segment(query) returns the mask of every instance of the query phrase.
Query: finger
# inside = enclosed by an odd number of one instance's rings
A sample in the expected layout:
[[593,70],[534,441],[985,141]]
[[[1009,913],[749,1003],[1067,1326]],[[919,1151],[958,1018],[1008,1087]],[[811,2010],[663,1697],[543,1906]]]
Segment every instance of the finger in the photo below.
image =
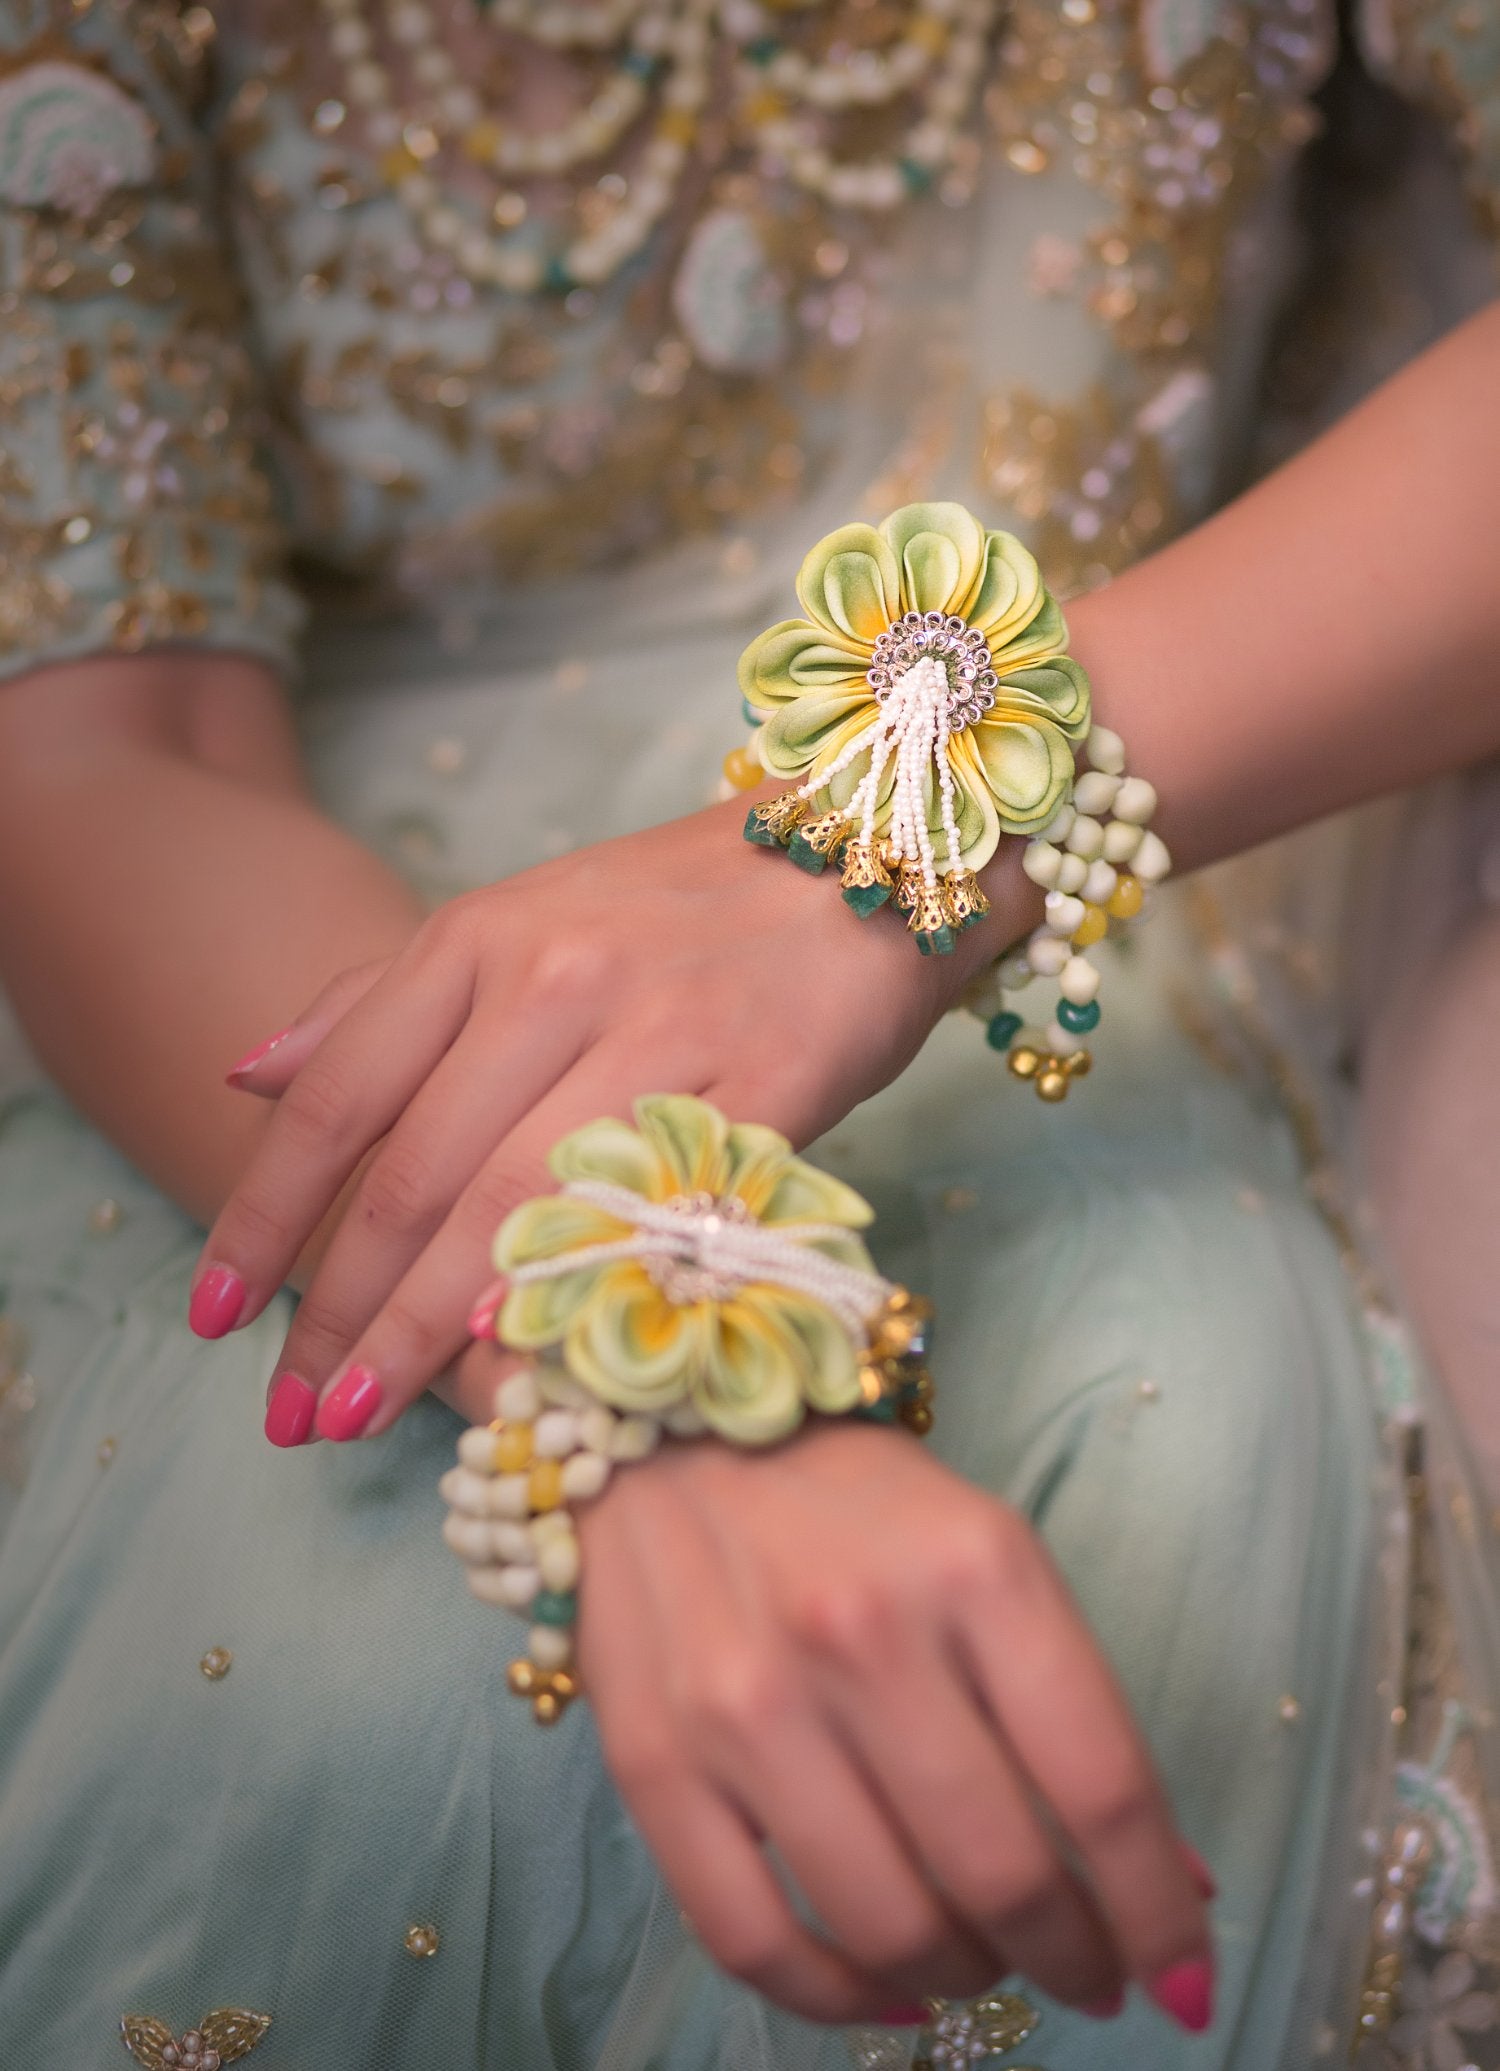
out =
[[1203,1901],[1155,1770],[1123,1695],[1041,1541],[1013,1513],[998,1511],[969,1581],[970,1608],[958,1627],[966,1664],[1036,1792],[1073,1846],[1127,1968],[1174,2019],[1195,2033],[1212,2022],[1213,1950]]
[[[387,1347],[395,1337],[412,1384],[404,1400],[426,1387],[467,1340],[474,1299],[491,1275],[487,1256],[499,1219],[486,1233],[464,1218],[445,1231],[456,1207],[512,1124],[541,1098],[573,1062],[586,1029],[543,1018],[522,1030],[472,1018],[382,1143],[373,1152],[292,1323],[277,1363],[320,1387],[352,1359],[362,1359],[384,1376]],[[405,1333],[383,1332],[378,1348],[357,1349],[384,1309],[414,1302]],[[403,1285],[436,1239],[441,1246],[432,1269]],[[531,1191],[546,1183],[545,1167],[527,1173]],[[426,1361],[420,1377],[412,1363]]]
[[270,1098],[278,1097],[331,1028],[355,1005],[387,970],[392,959],[386,957],[340,972],[290,1025],[257,1044],[226,1071],[226,1082],[235,1089]]
[[470,1306],[490,1275],[489,1259],[496,1231],[516,1205],[553,1187],[547,1157],[561,1136],[603,1114],[628,1112],[629,1097],[649,1079],[677,1083],[670,1061],[658,1059],[643,1073],[616,1048],[597,1046],[540,1100],[480,1167],[433,1238],[357,1338],[323,1393],[315,1425],[321,1435],[341,1440],[377,1436],[389,1428],[463,1346]]
[[581,1673],[594,1707],[606,1761],[640,1831],[697,1938],[720,1967],[804,2019],[826,2023],[878,2018],[890,1995],[797,1919],[745,1816],[708,1783],[693,1749],[679,1740],[662,1702],[666,1659],[684,1644],[680,1628],[659,1645],[660,1625],[640,1580],[654,1565],[633,1548],[631,1558],[592,1562],[589,1588],[583,1593],[579,1651]]
[[195,1276],[188,1320],[200,1336],[216,1337],[252,1319],[282,1285],[299,1253],[367,1150],[386,1134],[465,1023],[471,1002],[471,967],[461,956],[443,952],[441,936],[404,951],[313,1051],[278,1102],[264,1138],[209,1234]]
[[1110,2006],[1124,1983],[1124,1964],[1095,1905],[1048,1835],[992,1722],[981,1713],[966,1679],[928,1628],[902,1634],[894,1647],[883,1632],[831,1630],[820,1656],[842,1735],[856,1748],[916,1857],[969,1933],[991,1951],[993,1975],[1017,1969],[1056,1999],[1095,2011]]
[[858,1968],[889,1983],[888,1999],[924,1994],[963,1998],[985,1990],[1010,1967],[994,1946],[987,1946],[961,1926],[905,1845],[889,1810],[821,1723],[790,1702],[778,1706],[776,1690],[738,1679],[722,1689],[697,1690],[693,1710],[694,1739],[725,1799],[737,1804],[770,1841],[829,1936]]

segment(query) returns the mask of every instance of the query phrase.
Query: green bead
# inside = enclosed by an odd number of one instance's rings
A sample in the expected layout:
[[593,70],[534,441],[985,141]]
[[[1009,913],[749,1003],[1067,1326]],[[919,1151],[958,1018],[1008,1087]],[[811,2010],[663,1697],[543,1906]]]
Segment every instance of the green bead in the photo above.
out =
[[937,929],[917,931],[915,937],[920,953],[930,956],[951,954],[955,945],[955,931],[951,926],[945,925]]
[[756,709],[748,699],[742,696],[742,714],[745,721],[749,726],[756,728],[763,724],[767,715]]
[[1065,999],[1058,1004],[1057,1018],[1061,1026],[1074,1033],[1083,1034],[1093,1030],[1101,1019],[1101,1010],[1096,1000],[1081,1005]]
[[543,286],[549,292],[557,294],[567,294],[578,284],[561,257],[554,257],[547,262],[543,278]]
[[787,851],[792,861],[801,869],[810,874],[822,874],[826,868],[829,857],[811,847],[800,829],[793,836]]
[[933,173],[931,168],[908,157],[904,157],[898,160],[899,171],[909,193],[915,196],[924,193],[932,185]]
[[1007,1052],[1023,1024],[1021,1015],[1010,1011],[996,1013],[989,1021],[986,1028],[986,1040],[991,1047],[1002,1053]]
[[577,1595],[575,1591],[563,1591],[540,1590],[534,1599],[529,1614],[532,1622],[549,1626],[564,1627],[574,1624],[577,1614]]
[[754,38],[744,46],[744,54],[751,63],[762,67],[769,66],[779,54],[782,47],[781,42],[776,37],[765,35]]
[[871,885],[846,887],[842,893],[843,901],[861,918],[868,917],[892,897],[892,888],[888,886]]
[[894,1400],[887,1397],[874,1404],[862,1404],[850,1414],[860,1420],[887,1424],[895,1422],[897,1417],[897,1406]]
[[649,82],[654,76],[657,69],[657,58],[643,51],[629,51],[621,59],[619,69],[625,73]]

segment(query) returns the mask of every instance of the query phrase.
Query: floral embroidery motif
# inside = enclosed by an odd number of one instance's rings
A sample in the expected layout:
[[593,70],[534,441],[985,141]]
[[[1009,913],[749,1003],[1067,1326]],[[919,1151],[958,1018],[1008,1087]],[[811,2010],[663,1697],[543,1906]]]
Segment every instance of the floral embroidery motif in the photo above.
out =
[[48,57],[29,62],[0,80],[0,197],[19,207],[52,209],[80,218],[89,218],[107,197],[123,188],[144,186],[153,173],[156,153],[153,125],[144,108],[101,70],[68,59]]
[[718,209],[701,218],[690,237],[673,286],[673,308],[701,364],[715,371],[766,373],[780,364],[789,350],[784,286],[777,278],[753,221],[743,211]]
[[[1017,2048],[1037,2030],[1041,2017],[1025,1999],[1011,1993],[992,1993],[968,2002],[929,2001],[931,2018],[922,2035],[911,2071],[972,2071],[972,2067],[986,2065]],[[1026,2067],[1017,2065],[1014,2071],[1026,2071]]]
[[217,2071],[249,2055],[257,2047],[271,2024],[271,2016],[240,2009],[218,2009],[205,2016],[199,2026],[176,2038],[166,2024],[152,2016],[126,2015],[121,2022],[121,2036],[128,2051],[146,2071]]

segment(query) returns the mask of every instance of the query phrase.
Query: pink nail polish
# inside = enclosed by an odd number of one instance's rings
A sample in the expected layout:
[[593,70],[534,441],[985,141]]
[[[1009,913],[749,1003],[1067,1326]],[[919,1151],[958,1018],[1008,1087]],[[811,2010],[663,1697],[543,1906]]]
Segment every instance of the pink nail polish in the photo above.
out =
[[496,1318],[504,1291],[504,1283],[497,1281],[482,1294],[467,1319],[467,1326],[470,1336],[476,1339],[487,1339],[494,1335]]
[[368,1366],[351,1367],[322,1401],[316,1413],[315,1425],[319,1435],[337,1441],[352,1440],[363,1432],[381,1405],[384,1395],[376,1374]]
[[189,1307],[189,1325],[195,1334],[209,1340],[221,1338],[233,1328],[242,1313],[246,1296],[245,1285],[239,1275],[225,1265],[210,1265],[192,1288]]
[[1208,1903],[1218,1897],[1218,1885],[1209,1867],[1202,1856],[1191,1845],[1184,1841],[1179,1844],[1185,1863],[1202,1898]]
[[1107,1998],[1085,2004],[1079,2009],[1088,2017],[1098,2020],[1106,2020],[1116,2018],[1123,2010],[1125,2002],[1124,1990],[1117,1990],[1114,1994]]
[[1199,2034],[1210,2026],[1213,2018],[1213,1983],[1212,1966],[1206,1959],[1195,1959],[1173,1966],[1147,1982],[1146,1989],[1155,2003],[1184,2029]]
[[895,2006],[878,2015],[878,2024],[893,2027],[915,2027],[925,2025],[930,2017],[926,2006],[914,2003]]
[[278,1381],[268,1403],[264,1427],[266,1436],[273,1445],[285,1448],[301,1446],[309,1437],[317,1404],[316,1391],[298,1375],[287,1371]]
[[259,1043],[229,1068],[226,1074],[226,1082],[231,1084],[250,1072],[273,1050],[284,1041],[291,1029],[284,1029]]

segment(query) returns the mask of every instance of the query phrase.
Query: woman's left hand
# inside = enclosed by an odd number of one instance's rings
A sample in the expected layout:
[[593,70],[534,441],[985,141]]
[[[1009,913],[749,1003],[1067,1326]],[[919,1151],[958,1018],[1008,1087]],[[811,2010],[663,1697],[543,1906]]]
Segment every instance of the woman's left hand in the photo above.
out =
[[[700,1093],[736,1119],[767,1122],[802,1146],[899,1073],[974,971],[1021,928],[1024,881],[1016,876],[1016,912],[967,931],[950,958],[923,959],[894,913],[858,920],[836,889],[738,838],[747,802],[741,798],[643,833],[592,847],[449,902],[390,963],[347,974],[258,1062],[240,1067],[236,1083],[280,1097],[266,1137],[212,1228],[195,1279],[190,1316],[200,1335],[217,1336],[253,1318],[281,1287],[321,1223],[349,1189],[276,1365],[268,1432],[285,1444],[316,1430],[336,1440],[384,1432],[463,1350],[496,1228],[519,1202],[551,1187],[545,1157],[561,1135],[603,1114],[625,1117],[642,1092]],[[489,1381],[457,1379],[457,1406],[482,1420]]]

